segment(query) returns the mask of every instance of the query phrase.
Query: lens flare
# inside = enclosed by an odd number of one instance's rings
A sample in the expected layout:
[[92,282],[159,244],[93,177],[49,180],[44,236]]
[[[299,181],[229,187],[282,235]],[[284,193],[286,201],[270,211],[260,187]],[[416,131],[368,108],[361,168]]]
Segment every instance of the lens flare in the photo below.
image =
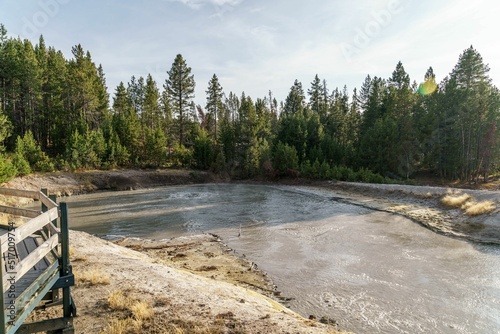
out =
[[421,84],[420,85],[418,89],[418,94],[423,95],[429,95],[435,92],[436,91],[438,86],[437,85],[434,80],[427,80],[427,81]]

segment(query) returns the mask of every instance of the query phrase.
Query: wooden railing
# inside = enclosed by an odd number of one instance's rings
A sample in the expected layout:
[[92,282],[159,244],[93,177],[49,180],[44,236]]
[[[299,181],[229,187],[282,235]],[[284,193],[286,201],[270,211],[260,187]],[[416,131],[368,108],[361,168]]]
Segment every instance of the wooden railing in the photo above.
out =
[[[38,200],[42,203],[42,211],[4,206],[0,206],[0,212],[12,215],[30,218],[27,222],[19,226],[11,222],[4,229],[0,229],[0,257],[0,294],[2,298],[4,307],[0,313],[0,334],[27,333],[42,331],[48,331],[52,333],[74,333],[72,317],[77,314],[71,297],[70,286],[74,285],[74,279],[69,261],[69,245],[68,212],[66,203],[57,204],[54,199],[49,198],[44,192],[40,192],[0,188],[0,195],[15,197],[23,197]],[[31,313],[49,295],[49,300],[44,307],[63,304],[63,318],[54,319],[24,324],[25,321]],[[63,295],[61,300],[58,293],[58,289],[62,289]],[[23,247],[25,255],[19,250]],[[60,227],[56,226],[59,219]]]

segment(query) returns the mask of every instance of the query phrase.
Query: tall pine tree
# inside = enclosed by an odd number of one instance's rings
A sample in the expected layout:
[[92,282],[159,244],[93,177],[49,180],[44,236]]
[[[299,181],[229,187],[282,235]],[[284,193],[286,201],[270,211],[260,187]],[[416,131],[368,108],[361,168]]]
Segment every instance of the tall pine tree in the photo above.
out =
[[179,145],[186,145],[186,132],[188,128],[190,120],[190,112],[192,101],[194,97],[195,84],[194,77],[191,73],[191,68],[187,66],[187,64],[181,54],[178,54],[175,59],[170,70],[168,72],[168,78],[165,85],[171,100],[172,110],[175,115],[177,115],[178,135]]

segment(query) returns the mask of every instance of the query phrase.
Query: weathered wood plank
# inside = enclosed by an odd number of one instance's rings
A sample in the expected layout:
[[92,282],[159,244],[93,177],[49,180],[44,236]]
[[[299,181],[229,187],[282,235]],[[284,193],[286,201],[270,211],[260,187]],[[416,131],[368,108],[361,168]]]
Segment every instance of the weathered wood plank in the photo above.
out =
[[47,227],[51,234],[56,234],[60,233],[60,228],[57,228],[52,222],[48,224]]
[[[16,302],[20,307],[24,307],[24,306],[31,297],[31,293],[36,290],[35,284],[40,284],[50,278],[55,270],[58,274],[58,280],[60,276],[60,272],[59,263],[55,262],[43,272],[39,274],[36,278],[31,281],[17,297]],[[57,281],[55,279],[54,283]]]
[[9,236],[13,242],[18,243],[22,241],[27,237],[39,230],[49,223],[58,218],[58,209],[59,208],[55,207],[51,209],[35,218],[32,219],[21,226],[17,228],[13,231],[3,235],[0,237],[2,248],[6,249],[8,245]]
[[52,330],[56,330],[73,327],[73,317],[65,318],[50,319],[32,323],[28,323],[24,324],[17,330],[16,334],[26,334],[38,332],[44,332]]
[[[18,263],[12,271],[16,273],[15,276],[15,280],[16,282],[25,274],[30,270],[50,252],[54,248],[59,244],[59,235],[54,235],[46,241],[33,251],[23,260]],[[5,280],[3,283],[4,292],[8,289],[11,283]]]
[[29,288],[24,291],[20,298],[16,300],[17,312],[14,324],[9,323],[9,319],[6,319],[6,333],[10,334],[14,334],[20,326],[21,326],[32,311],[51,288],[55,282],[59,279],[60,275],[58,268],[58,263],[54,263],[51,267],[42,274],[38,279],[33,282]]
[[[59,208],[54,198],[49,198],[44,191],[39,192],[4,188],[0,188],[0,195],[30,198],[41,201],[44,213],[34,210],[4,206],[0,206],[0,212],[31,218],[28,222],[12,231],[0,232],[0,254],[11,247],[16,249],[16,256],[20,260],[13,269],[9,271],[8,278],[5,266],[6,259],[0,256],[0,294],[3,298],[4,307],[0,308],[0,334],[14,334],[21,326],[24,333],[30,332],[30,328],[56,329],[73,329],[71,315],[76,315],[76,309],[72,301],[69,285],[74,284],[69,261],[68,228],[68,219],[66,202],[61,207],[61,218],[63,222],[61,228],[57,228],[57,221],[59,217]],[[64,318],[48,320],[23,326],[24,321],[59,279],[62,275],[66,275],[61,285],[63,289],[63,308]],[[9,300],[5,300],[7,292],[14,280],[16,291],[15,308],[15,317],[11,318],[11,311],[7,308],[10,304]],[[57,251],[58,245],[61,249],[61,256]],[[10,271],[15,272],[13,280]]]
[[41,214],[41,211],[34,210],[30,209],[26,209],[10,207],[6,206],[0,205],[0,212],[13,215],[26,217],[30,218],[34,218]]
[[57,207],[57,204],[51,199],[48,196],[41,192],[39,195],[40,201],[49,209],[56,207]]
[[22,190],[6,188],[0,187],[0,195],[29,198],[36,199],[40,199],[40,192],[34,191]]

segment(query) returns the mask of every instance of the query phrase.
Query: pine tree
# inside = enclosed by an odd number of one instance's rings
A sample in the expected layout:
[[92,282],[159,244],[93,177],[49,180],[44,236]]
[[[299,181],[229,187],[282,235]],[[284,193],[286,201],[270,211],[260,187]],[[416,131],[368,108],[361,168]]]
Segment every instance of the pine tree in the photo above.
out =
[[390,161],[397,161],[391,172],[396,173],[408,179],[415,170],[415,166],[417,162],[415,159],[418,146],[412,114],[416,99],[415,91],[410,82],[410,77],[406,72],[401,62],[398,63],[388,82],[388,88],[384,103],[384,107],[387,117],[391,117],[397,124],[397,130],[396,141],[388,148],[391,152],[393,156]]
[[144,102],[145,96],[145,86],[144,79],[141,75],[137,80],[135,76],[132,76],[130,81],[127,87],[127,92],[130,99],[133,107],[137,115],[142,116]]
[[309,105],[312,111],[318,113],[323,120],[326,116],[328,108],[328,90],[326,86],[326,81],[323,80],[323,83],[319,78],[317,74],[311,84],[311,88],[307,91],[310,97],[309,100]]
[[179,130],[179,141],[180,145],[185,145],[186,141],[185,140],[186,135],[185,132],[188,127],[189,121],[189,116],[192,99],[194,98],[194,94],[195,84],[194,77],[191,73],[191,68],[187,66],[186,62],[183,58],[181,54],[178,54],[175,59],[169,72],[167,72],[169,77],[168,78],[165,85],[171,99],[172,109],[173,113],[177,115],[178,126]]
[[9,119],[8,118],[2,111],[1,104],[0,105],[0,153],[3,153],[5,149],[4,145],[4,141],[9,137],[10,137],[12,129],[12,126]]
[[223,104],[222,99],[224,94],[223,89],[219,82],[218,78],[215,73],[208,83],[207,95],[207,99],[206,108],[210,116],[211,123],[213,123],[213,127],[211,126],[208,127],[214,129],[212,137],[217,144],[218,137],[218,124],[220,115],[223,109]]
[[78,129],[80,133],[85,133],[87,124],[92,129],[97,129],[103,116],[102,102],[102,93],[105,89],[103,86],[102,78],[100,78],[98,69],[92,60],[90,52],[85,52],[81,45],[77,45],[72,48],[72,52],[74,59],[70,60],[68,64],[68,99],[66,108],[69,112],[69,124],[68,129]]
[[113,127],[118,136],[121,145],[123,145],[131,155],[131,159],[135,162],[137,162],[139,158],[141,150],[141,129],[139,120],[123,82],[120,83],[116,90],[113,105]]
[[436,170],[438,163],[442,160],[439,153],[442,138],[441,127],[439,124],[439,100],[441,93],[435,80],[435,75],[432,67],[429,67],[424,77],[424,81],[417,90],[418,96],[415,103],[413,113],[413,121],[418,149],[418,154],[421,158],[419,162],[421,169],[428,170]]
[[68,128],[70,126],[68,118],[67,111],[65,104],[68,96],[68,69],[65,58],[61,52],[49,47],[47,57],[47,62],[46,83],[43,91],[44,109],[44,121],[46,125],[46,139],[42,139],[41,144],[42,148],[51,148],[55,154],[63,154],[65,150],[65,144],[71,134]]
[[293,85],[290,89],[290,91],[286,99],[284,107],[284,114],[289,115],[303,112],[305,102],[305,98],[304,91],[300,82],[296,79]]
[[[485,174],[490,167],[490,158],[495,151],[497,143],[492,138],[496,137],[495,133],[498,128],[500,116],[499,115],[498,90],[491,84],[491,80],[488,75],[489,66],[483,62],[481,55],[471,46],[460,55],[458,62],[450,74],[450,78],[445,87],[443,98],[451,103],[451,115],[445,116],[453,120],[446,130],[449,140],[453,140],[458,149],[453,160],[457,162],[458,172],[457,176],[464,180],[474,180],[480,174]],[[452,174],[454,170],[449,170]]]
[[141,115],[141,119],[143,126],[148,128],[152,130],[158,128],[160,128],[163,132],[162,122],[163,124],[163,119],[162,114],[160,108],[160,100],[161,96],[156,83],[149,73],[146,79],[146,84],[144,89],[143,110]]
[[358,102],[363,112],[367,110],[369,105],[368,102],[371,94],[372,86],[372,80],[370,75],[367,75],[361,87],[357,103]]

